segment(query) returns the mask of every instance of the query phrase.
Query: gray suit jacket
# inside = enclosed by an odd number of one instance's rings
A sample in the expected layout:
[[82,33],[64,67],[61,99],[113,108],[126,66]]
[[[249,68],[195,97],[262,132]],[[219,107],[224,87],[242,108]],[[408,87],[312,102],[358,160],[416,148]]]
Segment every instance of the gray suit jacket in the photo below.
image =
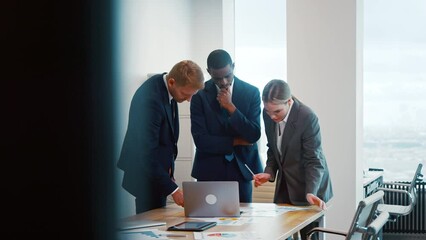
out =
[[281,148],[282,156],[280,156],[276,144],[277,138],[276,127],[277,123],[273,122],[264,110],[263,115],[268,144],[267,159],[265,173],[271,174],[271,181],[277,181],[276,186],[274,200],[277,204],[277,199],[282,199],[281,184],[286,184],[288,191],[291,204],[298,205],[307,205],[306,194],[311,193],[317,196],[326,202],[332,198],[333,194],[329,173],[325,157],[321,145],[321,139],[320,128],[317,117],[311,109],[293,97],[294,101],[293,105],[289,114],[283,136]]

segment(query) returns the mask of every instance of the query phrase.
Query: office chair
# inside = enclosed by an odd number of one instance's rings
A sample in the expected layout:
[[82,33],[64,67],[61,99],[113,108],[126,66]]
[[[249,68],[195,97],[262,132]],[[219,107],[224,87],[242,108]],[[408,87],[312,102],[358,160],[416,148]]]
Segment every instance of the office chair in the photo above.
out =
[[379,187],[376,189],[386,192],[393,192],[401,194],[401,200],[404,195],[408,196],[408,205],[385,204],[385,198],[382,203],[378,205],[378,212],[387,212],[391,215],[390,220],[391,221],[395,222],[398,217],[408,215],[413,209],[416,204],[417,200],[416,181],[422,181],[423,176],[421,173],[422,168],[422,164],[419,163],[416,170],[412,180],[410,184],[401,183],[387,182],[383,183],[385,184],[396,185],[406,189],[407,190],[401,189],[395,189],[383,187]]
[[347,232],[325,228],[319,227],[314,228],[308,232],[308,240],[311,240],[312,235],[316,232],[328,233],[343,236],[345,236],[345,240],[363,240],[376,239],[376,236],[379,232],[383,226],[388,220],[390,214],[383,212],[375,219],[377,207],[383,198],[385,192],[381,191],[377,191],[359,202],[358,206],[349,229]]

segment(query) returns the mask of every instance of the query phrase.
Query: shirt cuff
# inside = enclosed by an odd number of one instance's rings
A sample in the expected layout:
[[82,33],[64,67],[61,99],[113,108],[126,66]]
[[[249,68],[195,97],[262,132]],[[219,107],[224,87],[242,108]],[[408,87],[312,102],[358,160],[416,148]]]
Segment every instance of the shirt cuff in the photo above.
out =
[[179,187],[177,187],[170,195],[174,194],[177,190],[178,192]]

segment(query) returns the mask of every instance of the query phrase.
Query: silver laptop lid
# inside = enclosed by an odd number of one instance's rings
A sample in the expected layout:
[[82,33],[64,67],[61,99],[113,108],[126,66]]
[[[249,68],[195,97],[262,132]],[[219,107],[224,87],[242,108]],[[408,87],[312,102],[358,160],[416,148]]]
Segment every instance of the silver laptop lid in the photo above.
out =
[[238,182],[234,181],[201,181],[199,182],[183,182],[184,202],[184,211],[186,217],[235,217],[240,216],[240,212],[239,193]]
[[122,221],[118,223],[118,229],[121,230],[127,230],[139,228],[153,227],[157,226],[166,225],[166,222],[160,221],[151,220],[147,219],[138,219],[140,220],[126,221]]

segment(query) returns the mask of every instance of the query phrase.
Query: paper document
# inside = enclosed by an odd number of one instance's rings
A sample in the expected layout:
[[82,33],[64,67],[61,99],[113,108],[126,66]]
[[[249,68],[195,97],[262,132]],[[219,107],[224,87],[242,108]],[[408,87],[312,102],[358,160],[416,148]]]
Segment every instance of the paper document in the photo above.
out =
[[247,217],[243,218],[239,217],[220,217],[218,218],[194,218],[198,220],[217,222],[217,225],[235,226],[239,226],[243,225],[247,223],[251,223],[253,222],[253,218]]
[[256,208],[251,207],[247,207],[241,208],[242,213],[243,212],[241,216],[253,216],[260,217],[258,216],[265,217],[271,217],[280,215],[290,211],[297,211],[311,209],[310,207],[301,207],[281,206],[270,206],[260,207],[256,206]]
[[150,240],[154,239],[158,240],[177,239],[175,238],[184,239],[188,238],[187,234],[183,233],[177,233],[164,231],[160,231],[156,229],[143,229],[145,230],[141,230],[135,231],[137,230],[129,231],[122,231],[118,232],[118,239],[121,240]]
[[252,232],[194,232],[194,239],[197,240],[217,240],[221,239],[234,240],[258,240],[262,239],[256,233]]

